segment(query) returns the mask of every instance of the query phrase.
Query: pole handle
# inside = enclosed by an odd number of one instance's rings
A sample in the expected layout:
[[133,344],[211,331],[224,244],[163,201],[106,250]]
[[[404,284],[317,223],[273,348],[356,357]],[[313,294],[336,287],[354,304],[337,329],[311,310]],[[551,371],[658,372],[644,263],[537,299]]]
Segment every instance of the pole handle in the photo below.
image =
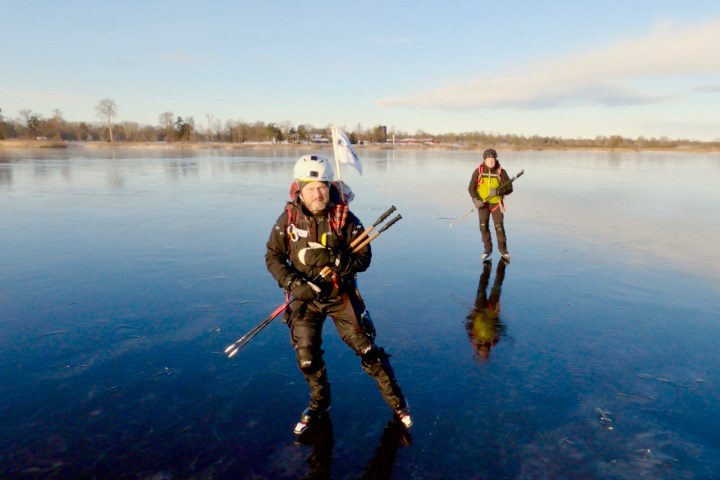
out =
[[356,253],[366,246],[378,236],[397,222],[403,217],[399,214],[391,220],[386,224],[379,230],[375,232],[370,235],[361,243],[354,247],[352,251]]
[[364,241],[359,244],[352,250],[354,253],[357,252],[366,246],[378,236],[379,236],[380,232],[379,231],[373,233],[367,237]]
[[[371,233],[372,234],[360,238],[360,243],[353,241],[350,246],[353,253],[357,253],[376,238],[383,232],[400,220],[403,217],[399,214],[391,220],[380,229]],[[333,273],[332,267],[326,266],[319,272],[319,277],[324,278]],[[389,211],[391,213],[396,208],[392,207]],[[366,230],[362,233],[367,233],[371,227]],[[389,213],[384,217],[386,218]]]
[[376,220],[374,224],[366,229],[351,242],[350,247],[352,249],[367,237],[374,228],[381,223],[391,214],[396,210],[396,207],[393,205]]
[[393,204],[388,210],[381,215],[373,225],[373,227],[375,227],[381,223],[395,211],[396,211],[396,208]]
[[399,213],[397,216],[392,219],[380,229],[377,233],[378,234],[379,234],[383,232],[389,228],[394,224],[399,221],[402,217]]

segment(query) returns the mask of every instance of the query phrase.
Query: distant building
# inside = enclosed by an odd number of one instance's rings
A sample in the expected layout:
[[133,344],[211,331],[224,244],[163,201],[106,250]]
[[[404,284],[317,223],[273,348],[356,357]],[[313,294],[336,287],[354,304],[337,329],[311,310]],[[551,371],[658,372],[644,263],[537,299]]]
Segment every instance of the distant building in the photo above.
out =
[[404,144],[433,144],[435,143],[434,139],[430,138],[404,138],[396,141],[397,143]]
[[379,142],[386,143],[388,139],[387,132],[387,126],[385,125],[379,125],[376,127],[377,139]]
[[326,138],[319,134],[314,134],[310,136],[310,140],[312,143],[321,144],[328,144],[330,143],[329,139]]

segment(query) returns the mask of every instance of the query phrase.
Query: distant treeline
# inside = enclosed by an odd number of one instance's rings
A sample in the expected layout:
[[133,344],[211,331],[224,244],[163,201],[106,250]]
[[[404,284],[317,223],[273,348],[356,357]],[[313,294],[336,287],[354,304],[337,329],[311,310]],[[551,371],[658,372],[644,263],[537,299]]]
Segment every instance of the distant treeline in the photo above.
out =
[[[248,142],[297,143],[326,142],[330,137],[330,125],[318,127],[308,124],[294,125],[289,122],[267,123],[261,121],[251,122],[227,120],[223,122],[208,114],[200,127],[192,116],[182,117],[167,111],[159,115],[157,126],[126,121],[118,122],[111,121],[118,114],[113,101],[107,99],[96,109],[101,122],[75,122],[65,120],[59,110],[55,110],[50,118],[46,118],[29,110],[22,110],[18,118],[12,119],[4,117],[0,108],[0,139],[74,141],[153,142],[207,142],[244,143]],[[637,148],[720,147],[720,141],[709,142],[681,139],[639,137],[634,139],[618,136],[598,136],[591,139],[497,134],[478,131],[455,133],[431,134],[420,130],[410,133],[379,125],[367,128],[358,124],[354,127],[344,127],[352,143],[357,144],[395,142],[465,146],[497,145],[526,148]]]

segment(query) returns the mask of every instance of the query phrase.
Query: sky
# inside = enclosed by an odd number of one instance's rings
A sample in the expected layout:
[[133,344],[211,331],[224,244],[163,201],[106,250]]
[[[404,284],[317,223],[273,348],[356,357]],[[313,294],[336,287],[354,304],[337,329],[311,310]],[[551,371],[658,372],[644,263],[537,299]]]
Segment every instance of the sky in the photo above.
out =
[[712,0],[496,1],[477,0],[409,1],[218,1],[154,0],[94,1],[0,0],[0,108],[5,118],[18,119],[25,108],[48,119],[58,109],[68,121],[98,121],[94,107],[105,97],[116,102],[117,120],[159,126],[161,113],[194,118],[198,128],[212,119],[325,127],[334,123],[348,131],[385,124],[390,131],[433,134],[473,132],[579,138],[610,136],[683,139],[710,141],[720,139],[720,2]]

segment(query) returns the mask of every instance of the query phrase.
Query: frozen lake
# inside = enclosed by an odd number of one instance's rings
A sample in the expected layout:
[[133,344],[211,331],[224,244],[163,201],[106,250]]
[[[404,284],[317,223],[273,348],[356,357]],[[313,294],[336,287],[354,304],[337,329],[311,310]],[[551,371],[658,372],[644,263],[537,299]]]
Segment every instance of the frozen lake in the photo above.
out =
[[[507,200],[506,227],[512,262],[504,268],[497,259],[484,271],[477,218],[473,214],[450,229],[449,223],[471,207],[466,187],[482,151],[358,151],[365,174],[345,167],[343,177],[357,195],[350,208],[368,225],[393,204],[404,219],[373,242],[373,265],[358,280],[378,331],[377,343],[389,352],[399,381],[410,402],[415,423],[410,438],[388,426],[391,414],[352,352],[338,338],[331,322],[326,323],[324,348],[334,399],[329,421],[299,443],[291,431],[307,400],[307,387],[296,366],[286,326],[275,321],[231,360],[222,351],[284,301],[280,289],[264,268],[265,240],[287,197],[294,162],[303,152],[288,150],[138,150],[96,151],[73,148],[53,151],[0,151],[0,478],[229,478],[558,479],[715,478],[720,469],[720,252],[720,156],[712,153],[498,152],[510,175],[525,171]],[[494,324],[477,324],[476,296],[494,289],[502,307]],[[496,337],[487,359],[479,355],[472,340],[473,331]]]

